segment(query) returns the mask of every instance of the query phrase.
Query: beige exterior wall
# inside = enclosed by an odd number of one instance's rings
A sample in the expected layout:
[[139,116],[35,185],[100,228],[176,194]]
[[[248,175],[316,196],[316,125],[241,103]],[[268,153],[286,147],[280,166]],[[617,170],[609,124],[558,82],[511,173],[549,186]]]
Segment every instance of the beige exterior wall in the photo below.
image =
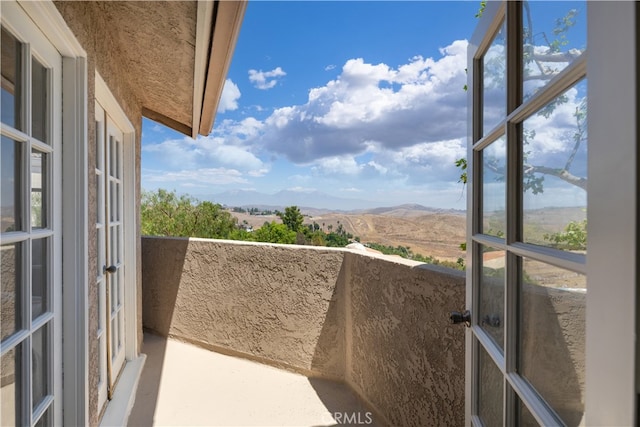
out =
[[[131,122],[136,131],[136,176],[140,176],[141,118],[142,107],[132,94],[130,78],[125,67],[122,63],[112,39],[108,37],[109,31],[100,15],[99,3],[89,2],[76,2],[56,1],[55,5],[84,49],[87,53],[88,89],[88,109],[87,113],[88,125],[88,184],[89,199],[88,203],[89,233],[89,267],[88,271],[89,283],[89,337],[95,338],[98,324],[97,287],[95,281],[97,274],[97,236],[94,222],[97,207],[95,169],[96,160],[95,101],[95,70],[99,72]],[[98,405],[99,356],[97,340],[92,338],[89,342],[89,419],[91,425],[98,425],[101,410]],[[139,317],[138,322],[141,331],[141,273],[138,272]],[[135,197],[138,201],[136,208],[136,217],[139,217],[139,197]],[[137,244],[138,251],[137,258],[140,259],[140,243]],[[135,194],[140,195],[139,182]],[[139,347],[141,346],[142,334],[140,334]]]
[[142,241],[143,265],[143,316],[145,328],[162,335],[175,337],[216,351],[244,357],[307,374],[346,381],[377,413],[379,418],[393,425],[462,425],[464,421],[464,328],[448,324],[449,310],[464,307],[464,276],[452,270],[426,267],[414,262],[340,249],[260,244],[210,240],[143,237]]

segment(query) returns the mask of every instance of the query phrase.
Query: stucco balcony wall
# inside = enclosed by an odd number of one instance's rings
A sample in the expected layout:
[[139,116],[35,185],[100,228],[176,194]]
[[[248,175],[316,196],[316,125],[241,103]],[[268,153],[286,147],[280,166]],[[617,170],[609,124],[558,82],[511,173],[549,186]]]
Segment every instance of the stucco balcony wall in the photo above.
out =
[[351,250],[213,240],[146,237],[142,239],[143,277],[143,323],[145,328],[160,335],[173,337],[222,353],[239,356],[302,373],[306,375],[344,381],[370,406],[379,420],[391,425],[462,425],[464,421],[464,328],[451,326],[448,322],[449,310],[464,307],[465,287],[463,273],[409,261]]

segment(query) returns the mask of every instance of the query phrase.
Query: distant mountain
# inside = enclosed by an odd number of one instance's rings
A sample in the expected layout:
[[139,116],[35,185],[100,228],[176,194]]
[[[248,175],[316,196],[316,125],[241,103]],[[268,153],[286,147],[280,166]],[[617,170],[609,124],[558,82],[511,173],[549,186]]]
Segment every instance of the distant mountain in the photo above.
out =
[[310,208],[329,211],[347,211],[359,209],[368,209],[377,207],[380,203],[366,200],[341,198],[318,191],[306,191],[284,190],[278,192],[274,194],[268,194],[247,190],[235,190],[216,194],[199,196],[199,198],[206,199],[231,207],[256,207],[264,209],[284,209],[284,207],[293,205],[303,208]]

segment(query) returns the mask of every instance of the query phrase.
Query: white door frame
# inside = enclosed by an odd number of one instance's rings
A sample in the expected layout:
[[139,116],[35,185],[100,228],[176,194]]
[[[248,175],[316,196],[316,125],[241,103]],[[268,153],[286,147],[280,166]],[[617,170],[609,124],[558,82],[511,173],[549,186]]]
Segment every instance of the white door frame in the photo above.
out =
[[137,346],[138,339],[137,310],[137,251],[136,238],[137,234],[136,207],[136,141],[135,130],[124,111],[111,92],[104,80],[96,69],[95,76],[95,100],[101,105],[108,116],[123,133],[123,195],[124,203],[123,230],[124,236],[123,257],[126,261],[123,273],[124,282],[125,322],[125,366],[122,371],[114,397],[108,404],[101,423],[105,425],[120,425],[125,422],[132,407],[135,390],[145,360],[144,355],[139,356]]
[[[63,67],[62,79],[63,107],[61,124],[63,137],[61,158],[62,190],[62,285],[64,290],[62,304],[62,334],[64,338],[61,353],[64,375],[57,385],[62,390],[62,419],[56,419],[56,424],[75,425],[88,425],[88,344],[87,340],[88,322],[88,253],[87,202],[88,198],[87,183],[87,76],[86,53],[74,36],[52,2],[39,2],[19,1],[19,5],[62,55]],[[3,8],[8,4],[3,2]]]

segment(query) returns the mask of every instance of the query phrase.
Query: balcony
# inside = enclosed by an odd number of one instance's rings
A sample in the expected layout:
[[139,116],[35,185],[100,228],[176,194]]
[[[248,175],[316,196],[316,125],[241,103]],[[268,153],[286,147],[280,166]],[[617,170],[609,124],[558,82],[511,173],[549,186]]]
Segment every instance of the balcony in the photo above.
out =
[[464,421],[464,329],[448,323],[448,310],[464,307],[464,273],[401,259],[352,250],[196,239],[142,238],[143,280],[143,324],[146,332],[143,351],[149,355],[129,424],[284,425],[323,425],[360,424],[385,425],[461,425]]

